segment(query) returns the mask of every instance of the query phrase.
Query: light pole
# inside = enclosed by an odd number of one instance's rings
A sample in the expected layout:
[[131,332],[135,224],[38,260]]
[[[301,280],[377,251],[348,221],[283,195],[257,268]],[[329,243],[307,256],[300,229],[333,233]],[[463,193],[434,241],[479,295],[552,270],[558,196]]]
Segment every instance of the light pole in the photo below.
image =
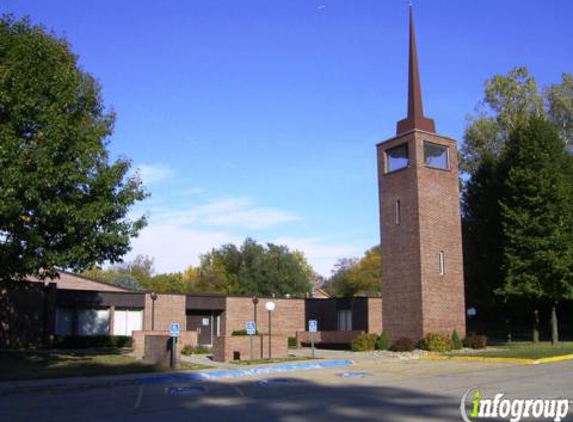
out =
[[269,359],[273,358],[272,357],[272,349],[271,344],[272,340],[271,333],[272,335],[271,326],[271,314],[272,312],[275,308],[275,303],[271,301],[267,302],[265,306],[268,313],[268,328],[269,338],[268,343]]
[[155,301],[156,301],[158,297],[157,293],[153,292],[150,295],[150,297],[152,301],[152,310],[151,327],[151,331],[154,331],[154,317]]
[[257,323],[257,305],[259,301],[259,300],[256,295],[252,297],[253,309],[254,315],[253,313],[254,319],[253,319],[255,327],[255,332],[259,331],[258,330]]

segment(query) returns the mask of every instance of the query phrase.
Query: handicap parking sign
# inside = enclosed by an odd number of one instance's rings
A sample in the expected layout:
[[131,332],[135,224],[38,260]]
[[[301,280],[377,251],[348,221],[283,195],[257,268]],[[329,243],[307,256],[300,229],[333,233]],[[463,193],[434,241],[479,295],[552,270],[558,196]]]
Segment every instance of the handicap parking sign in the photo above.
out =
[[256,326],[254,322],[255,321],[248,321],[246,324],[246,331],[248,335],[255,335],[256,333]]
[[173,337],[179,337],[180,335],[180,324],[176,322],[172,322],[170,325],[170,336]]
[[318,326],[317,320],[309,320],[308,325],[308,331],[311,332],[317,332]]

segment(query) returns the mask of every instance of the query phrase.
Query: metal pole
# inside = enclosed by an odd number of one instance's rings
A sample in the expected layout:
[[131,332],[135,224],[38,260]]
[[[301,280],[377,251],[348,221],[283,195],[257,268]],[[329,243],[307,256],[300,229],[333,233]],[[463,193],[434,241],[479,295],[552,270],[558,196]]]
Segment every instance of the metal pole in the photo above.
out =
[[311,341],[312,355],[311,355],[313,359],[315,356],[314,339],[314,332],[311,332]]
[[174,371],[176,369],[177,365],[176,351],[177,345],[177,337],[172,337],[171,363],[171,367]]
[[272,353],[271,344],[272,340],[271,333],[271,311],[268,311],[268,315],[269,331],[269,341],[268,345],[269,355],[269,359],[273,358],[272,357]]
[[151,327],[151,331],[154,331],[154,308],[155,300],[152,299],[152,316]]
[[253,358],[253,335],[250,335],[250,342],[249,353],[250,359],[252,362]]

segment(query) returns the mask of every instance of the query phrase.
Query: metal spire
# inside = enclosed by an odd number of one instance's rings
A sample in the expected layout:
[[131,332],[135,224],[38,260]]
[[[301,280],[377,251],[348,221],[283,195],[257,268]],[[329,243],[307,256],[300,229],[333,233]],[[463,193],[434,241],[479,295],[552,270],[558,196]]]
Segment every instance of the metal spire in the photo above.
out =
[[409,65],[408,88],[408,113],[406,118],[397,123],[397,136],[413,129],[418,129],[430,132],[435,133],[435,125],[433,120],[424,117],[417,55],[412,3],[410,0],[409,7],[409,17],[410,21],[409,26],[410,35],[409,50]]

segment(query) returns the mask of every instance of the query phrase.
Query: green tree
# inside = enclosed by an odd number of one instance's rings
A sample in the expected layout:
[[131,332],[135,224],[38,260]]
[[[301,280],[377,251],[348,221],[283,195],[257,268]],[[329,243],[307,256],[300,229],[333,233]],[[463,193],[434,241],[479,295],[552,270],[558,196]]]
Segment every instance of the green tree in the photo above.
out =
[[504,253],[505,283],[499,292],[506,295],[523,295],[536,300],[547,299],[551,301],[552,343],[558,342],[557,316],[556,307],[562,300],[573,298],[573,159],[566,151],[565,144],[552,125],[548,124],[543,118],[532,118],[529,124],[514,130],[509,138],[506,148],[505,156],[508,168],[504,194],[500,202],[504,236],[506,240]]
[[[555,127],[563,140],[571,147],[573,140],[571,134],[573,123],[573,77],[564,73],[561,82],[541,90],[526,68],[514,68],[506,75],[497,75],[486,82],[484,98],[478,106],[476,115],[471,117],[465,132],[460,162],[464,182],[462,193],[462,218],[466,299],[468,305],[478,308],[478,319],[481,324],[495,321],[497,326],[502,317],[507,322],[520,314],[532,304],[526,299],[493,295],[494,291],[503,285],[505,278],[505,270],[502,266],[505,250],[501,211],[499,204],[507,175],[505,149],[511,132],[526,125],[531,116],[542,116]],[[538,313],[533,318],[535,324]]]
[[247,238],[240,248],[232,244],[224,245],[201,256],[199,268],[194,273],[195,278],[190,284],[195,291],[210,292],[218,292],[228,294],[263,295],[287,295],[302,296],[310,291],[309,274],[313,272],[303,254],[297,251],[292,252],[285,246],[281,246],[269,243],[265,247],[252,239]]
[[[117,285],[130,288],[149,290],[155,289],[152,279],[154,270],[153,268],[154,260],[145,255],[137,255],[133,261],[129,261],[117,264],[104,269],[100,267],[92,267],[80,273],[87,277],[111,284]],[[166,290],[157,290],[161,292]]]
[[543,110],[543,100],[536,82],[525,67],[519,67],[510,71],[507,76],[497,75],[485,82],[485,97],[477,106],[477,116],[469,117],[469,123],[464,135],[464,142],[461,152],[461,165],[463,170],[472,174],[476,172],[483,159],[487,157],[499,158],[505,147],[509,133],[529,119],[530,114],[541,114]]
[[188,293],[189,289],[189,286],[182,273],[161,273],[163,274],[158,274],[152,277],[151,282],[152,289],[157,292],[174,293]]
[[43,27],[32,25],[28,19],[16,20],[8,15],[0,19],[0,279],[19,279],[31,274],[40,278],[56,276],[55,268],[81,270],[104,261],[117,262],[129,249],[130,240],[145,224],[145,218],[131,220],[128,216],[131,206],[146,196],[138,177],[127,178],[130,162],[123,158],[110,163],[106,146],[116,117],[105,110],[98,85],[92,76],[80,69],[68,43],[49,34]]
[[484,318],[491,315],[493,319],[500,319],[497,310],[503,308],[503,298],[493,292],[503,285],[505,275],[502,267],[504,254],[503,229],[501,219],[501,209],[499,203],[503,191],[506,171],[504,164],[492,156],[485,156],[476,171],[466,184],[462,194],[463,228],[464,269],[466,295],[466,306],[478,309],[480,317]]
[[365,295],[379,294],[381,289],[382,269],[382,262],[380,246],[375,246],[368,250],[361,259],[351,258],[345,258],[339,259],[335,265],[335,269],[332,276],[327,284],[329,293],[333,294],[337,296],[350,297],[355,296],[360,294]]

